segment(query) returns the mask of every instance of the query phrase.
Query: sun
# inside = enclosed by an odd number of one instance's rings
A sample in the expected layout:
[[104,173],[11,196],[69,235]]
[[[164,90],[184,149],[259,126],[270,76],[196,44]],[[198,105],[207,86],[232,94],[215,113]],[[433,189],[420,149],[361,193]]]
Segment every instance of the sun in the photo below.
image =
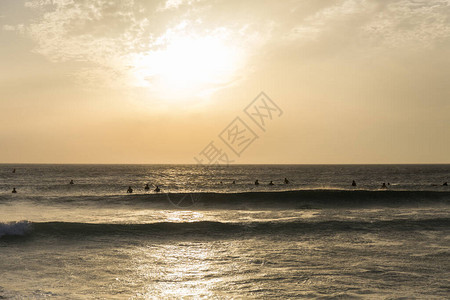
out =
[[149,88],[160,96],[167,99],[180,99],[205,95],[232,82],[238,76],[237,72],[242,61],[242,54],[238,46],[227,43],[227,39],[219,34],[204,35],[204,36],[178,34],[173,36],[160,48],[137,56],[134,63],[134,71],[138,84]]

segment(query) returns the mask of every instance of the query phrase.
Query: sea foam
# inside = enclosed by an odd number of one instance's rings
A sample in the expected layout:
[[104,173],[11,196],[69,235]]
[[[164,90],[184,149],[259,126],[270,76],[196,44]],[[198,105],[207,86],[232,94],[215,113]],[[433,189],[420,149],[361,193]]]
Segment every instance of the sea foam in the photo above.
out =
[[17,221],[4,223],[0,223],[0,239],[4,236],[21,236],[25,234],[29,229],[31,224],[29,221],[23,220],[25,221]]

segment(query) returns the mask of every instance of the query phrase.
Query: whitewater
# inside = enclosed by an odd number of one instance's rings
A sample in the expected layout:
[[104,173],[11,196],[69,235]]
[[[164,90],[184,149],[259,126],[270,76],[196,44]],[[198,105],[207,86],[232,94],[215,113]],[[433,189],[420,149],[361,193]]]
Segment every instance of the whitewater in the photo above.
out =
[[[0,165],[0,299],[93,299],[250,298],[411,298],[442,299],[450,295],[450,188],[442,184],[450,179],[450,165],[247,165],[225,166],[171,165]],[[134,189],[132,194],[125,193],[130,185]],[[160,194],[153,191],[157,184],[161,189]],[[387,189],[381,188],[383,182],[389,184]],[[145,190],[144,185],[149,183],[151,190]],[[257,178],[260,183],[257,187],[254,183]],[[350,185],[355,179],[357,187]]]

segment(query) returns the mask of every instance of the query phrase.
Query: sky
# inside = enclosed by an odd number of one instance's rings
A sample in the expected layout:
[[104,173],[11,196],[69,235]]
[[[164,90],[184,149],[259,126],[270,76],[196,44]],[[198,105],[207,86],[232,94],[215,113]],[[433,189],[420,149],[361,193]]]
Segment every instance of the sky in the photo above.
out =
[[450,163],[450,0],[360,0],[271,0],[168,0],[162,1],[126,0],[0,0],[0,163],[91,163],[314,164],[402,163]]

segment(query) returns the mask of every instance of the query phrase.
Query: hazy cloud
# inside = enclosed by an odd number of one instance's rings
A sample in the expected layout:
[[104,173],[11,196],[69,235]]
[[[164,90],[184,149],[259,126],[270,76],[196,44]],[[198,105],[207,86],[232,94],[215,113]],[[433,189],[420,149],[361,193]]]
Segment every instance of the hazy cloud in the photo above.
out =
[[287,36],[289,39],[302,41],[317,40],[325,32],[333,29],[340,23],[345,23],[349,24],[355,21],[356,18],[370,13],[374,11],[375,5],[373,2],[363,1],[347,0],[345,1],[339,1],[335,4],[324,8],[312,15],[307,17],[289,32]]
[[166,0],[164,4],[157,9],[161,11],[167,10],[176,9],[182,5],[191,5],[197,2],[199,2],[202,0]]
[[366,35],[376,43],[381,43],[386,46],[393,47],[405,46],[424,47],[432,47],[434,43],[440,40],[448,40],[450,37],[450,1],[435,0],[419,1],[403,0],[388,3],[383,7],[384,9],[376,14],[363,28]]
[[323,38],[330,38],[330,33],[343,39],[351,40],[359,45],[366,45],[370,47],[408,47],[412,46],[416,49],[431,47],[436,42],[442,40],[448,40],[450,36],[450,6],[449,1],[435,0],[420,1],[412,0],[388,1],[367,1],[345,0],[324,8],[312,15],[307,17],[298,25],[289,31],[285,38],[293,41],[306,43],[312,41],[317,41]]
[[[32,0],[25,2],[25,7],[40,12],[40,16],[28,25],[4,25],[2,30],[26,32],[36,43],[35,52],[43,55],[53,62],[78,61],[92,65],[83,67],[79,80],[90,78],[91,82],[115,82],[110,76],[132,84],[140,81],[133,77],[134,63],[137,57],[150,56],[168,45],[172,35],[189,34],[193,32],[198,35],[210,35],[222,29],[224,38],[246,50],[249,55],[262,52],[263,46],[275,41],[276,45],[280,39],[296,47],[317,43],[321,43],[331,51],[339,51],[336,40],[347,47],[354,45],[364,48],[391,47],[407,47],[413,45],[417,49],[431,47],[437,42],[448,40],[450,33],[449,17],[450,13],[450,1],[438,0],[421,1],[417,0],[383,1],[351,0],[332,1],[328,6],[314,1],[268,2],[262,4],[258,1],[248,3],[254,8],[250,13],[233,9],[239,6],[239,1],[215,1],[213,6],[209,1],[189,0],[169,0],[152,3],[140,0],[109,1],[99,0]],[[296,4],[309,4],[308,10],[299,9]],[[286,14],[267,14],[271,11],[281,11]],[[92,80],[104,73],[103,80]]]
[[[26,7],[42,11],[40,18],[30,24],[27,28],[27,33],[36,43],[35,52],[43,55],[53,62],[76,61],[92,65],[84,68],[77,75],[77,81],[86,81],[92,83],[108,83],[113,86],[142,85],[147,80],[151,87],[151,77],[135,78],[144,72],[136,72],[141,66],[136,66],[136,58],[147,57],[147,61],[153,61],[152,56],[157,57],[159,51],[170,44],[177,37],[191,37],[195,39],[199,36],[213,37],[231,41],[237,45],[249,46],[256,43],[258,35],[243,27],[229,29],[223,26],[217,27],[204,26],[200,18],[196,17],[190,18],[182,13],[176,17],[161,19],[158,23],[154,22],[163,12],[158,11],[158,6],[148,7],[146,1],[134,1],[130,0],[117,2],[97,0],[93,1],[82,1],[60,0],[55,1],[36,0],[26,2]],[[164,5],[168,8],[175,8],[183,4],[190,5],[198,1],[167,1]],[[218,82],[219,87],[226,82]],[[144,73],[153,73],[150,69]],[[177,19],[181,21],[176,23],[172,22]],[[153,66],[144,66],[151,69]]]
[[5,31],[16,31],[22,34],[25,33],[25,28],[24,24],[21,24],[13,25],[6,24],[2,26],[2,30]]
[[3,25],[2,30],[7,31],[14,31],[16,30],[15,26],[9,25]]

